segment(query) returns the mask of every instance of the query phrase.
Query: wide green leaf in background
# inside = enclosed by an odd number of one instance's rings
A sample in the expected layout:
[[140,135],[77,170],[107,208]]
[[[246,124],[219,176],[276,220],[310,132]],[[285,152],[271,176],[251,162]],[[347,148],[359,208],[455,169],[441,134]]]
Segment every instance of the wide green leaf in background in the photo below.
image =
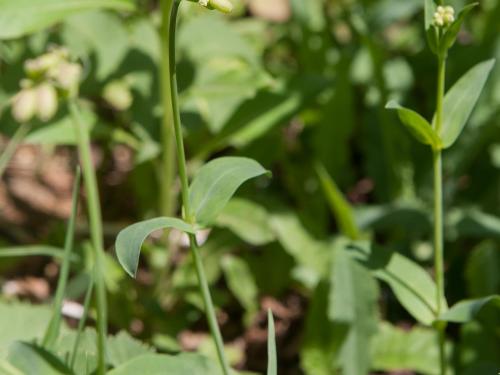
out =
[[[348,246],[355,254],[356,257],[362,264],[373,272],[375,277],[387,283],[391,288],[399,301],[414,318],[425,325],[431,325],[436,317],[437,310],[437,288],[429,273],[413,261],[398,253],[385,250],[367,243],[358,243]],[[445,300],[442,307],[443,311],[447,309]]]
[[[455,84],[446,94],[443,103],[443,122],[440,134],[444,149],[454,144],[465,126],[478,100],[489,75],[495,63],[495,59],[492,59],[478,64],[472,68],[461,78]],[[435,117],[433,122],[435,124]]]
[[240,157],[222,157],[211,161],[200,168],[192,182],[189,191],[189,195],[191,206],[190,218],[195,219],[197,224],[203,225],[207,225],[213,222],[236,191],[243,183],[250,179],[269,173],[257,162],[251,159]]
[[135,9],[132,0],[0,0],[0,39],[8,39],[17,38],[43,29],[63,20],[69,16],[83,11],[100,8],[114,9],[128,11]]
[[157,230],[168,228],[174,228],[187,233],[195,234],[196,232],[193,226],[177,218],[162,217],[148,220],[133,224],[122,230],[117,236],[115,246],[118,259],[121,265],[130,276],[135,277],[137,270],[141,248],[144,241],[148,235]]
[[444,320],[449,322],[460,323],[465,323],[470,321],[474,319],[480,312],[483,308],[490,304],[495,306],[500,307],[500,296],[495,295],[477,299],[460,301],[439,317],[439,320]]

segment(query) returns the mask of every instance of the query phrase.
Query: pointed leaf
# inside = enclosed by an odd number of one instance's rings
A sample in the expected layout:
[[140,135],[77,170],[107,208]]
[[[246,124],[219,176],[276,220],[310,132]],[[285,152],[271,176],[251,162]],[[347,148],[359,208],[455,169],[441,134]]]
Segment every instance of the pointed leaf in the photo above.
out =
[[[399,301],[414,318],[425,325],[431,325],[435,318],[437,311],[437,287],[428,272],[411,260],[396,252],[391,252],[381,248],[376,247],[368,243],[357,243],[349,246],[350,249],[356,253],[356,257],[363,265],[371,270],[377,278],[387,283],[391,288]],[[445,300],[442,307],[443,312],[447,308]]]
[[275,331],[273,315],[271,310],[269,308],[268,313],[268,360],[267,375],[277,375],[277,355],[276,346]]
[[142,244],[149,234],[157,230],[169,228],[174,228],[187,233],[195,234],[196,232],[195,228],[191,225],[177,218],[161,217],[133,224],[123,230],[118,234],[115,245],[117,257],[121,265],[130,276],[135,277],[137,271]]
[[128,0],[0,0],[0,33],[0,39],[9,39],[16,38],[47,28],[73,14],[93,9],[102,8],[121,10],[133,10],[134,6],[132,1]]
[[464,21],[466,16],[472,9],[476,7],[480,3],[473,3],[466,6],[461,10],[456,19],[446,31],[442,41],[441,48],[445,51],[452,47],[456,40],[458,34]]
[[403,107],[394,101],[390,101],[386,106],[387,109],[392,109],[397,110],[399,117],[401,121],[415,138],[421,143],[429,145],[434,149],[439,149],[441,146],[441,142],[438,136],[428,121],[415,111]]
[[490,304],[500,307],[500,296],[496,295],[478,299],[461,301],[456,304],[438,318],[441,320],[457,323],[465,323],[470,321],[474,319],[484,307]]
[[323,190],[339,228],[344,235],[354,240],[358,239],[360,235],[360,231],[356,224],[351,206],[345,198],[335,182],[330,176],[325,168],[322,164],[316,164],[316,170]]
[[213,222],[236,191],[243,183],[250,179],[269,173],[258,163],[251,159],[239,157],[223,157],[211,161],[202,167],[196,175],[191,185],[189,192],[191,207],[190,217],[195,218],[197,223],[201,225],[207,225]]
[[444,99],[443,108],[443,122],[440,134],[443,144],[443,148],[447,148],[454,144],[454,143],[462,131],[472,112],[477,102],[496,60],[492,59],[487,61],[480,63],[471,69],[449,90]]

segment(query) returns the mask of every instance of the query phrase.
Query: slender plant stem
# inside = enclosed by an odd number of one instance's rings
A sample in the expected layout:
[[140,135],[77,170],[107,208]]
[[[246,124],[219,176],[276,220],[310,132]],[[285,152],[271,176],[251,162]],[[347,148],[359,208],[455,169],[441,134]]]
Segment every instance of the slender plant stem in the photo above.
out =
[[[177,86],[175,50],[176,28],[177,18],[180,0],[165,0],[163,11],[168,11],[170,15],[169,34],[169,47],[170,74],[171,105],[174,115],[174,131],[177,149],[178,168],[181,182],[183,209],[183,219],[189,222],[193,222],[191,215],[189,197],[189,186],[187,174],[184,146],[178,101]],[[216,347],[218,356],[224,375],[230,375],[230,368],[225,356],[222,336],[217,321],[215,311],[208,284],[195,236],[191,234],[189,237],[191,250],[193,258],[207,317],[208,322]]]
[[[445,301],[444,268],[443,215],[443,198],[442,159],[442,150],[434,150],[433,155],[434,187],[434,247],[435,275],[437,290],[437,317],[441,314],[442,307]],[[435,131],[439,134],[442,128],[443,118],[443,104],[445,89],[445,79],[446,59],[443,55],[438,58],[438,74]],[[443,322],[438,322],[437,328],[439,337],[440,363],[440,369],[441,375],[446,375],[445,337],[446,324]]]
[[176,171],[175,166],[175,140],[173,132],[174,114],[172,105],[170,73],[170,41],[169,37],[170,23],[171,18],[169,10],[171,6],[172,0],[161,0],[162,19],[160,31],[161,39],[160,83],[160,94],[163,111],[161,125],[162,159],[160,175],[161,211],[161,215],[166,216],[173,216],[175,209],[175,194],[173,189]]
[[77,351],[81,338],[82,334],[88,315],[91,298],[94,284],[93,279],[91,274],[90,278],[89,283],[84,300],[84,308],[82,316],[78,324],[77,332],[73,346],[72,352],[70,357],[69,366],[72,369],[74,369],[76,358]]
[[3,152],[0,156],[0,176],[1,178],[8,164],[15,152],[17,148],[29,131],[31,127],[30,125],[25,123],[26,124],[21,124],[9,142],[7,146]]
[[74,239],[75,223],[77,215],[78,205],[78,199],[80,188],[81,173],[80,168],[77,168],[72,197],[72,204],[71,215],[69,219],[66,231],[66,235],[64,249],[64,256],[60,271],[56,292],[54,300],[53,315],[49,324],[43,340],[43,346],[50,349],[54,344],[59,334],[61,321],[61,313],[65,291],[70,269],[70,259],[73,248]]
[[107,308],[106,293],[103,275],[104,253],[103,237],[102,218],[101,209],[95,170],[92,162],[89,129],[83,122],[78,106],[75,100],[71,100],[69,104],[71,115],[76,127],[77,139],[82,168],[83,178],[87,196],[87,208],[89,219],[90,233],[92,245],[94,252],[94,279],[96,292],[98,347],[98,375],[104,375],[106,370],[106,365],[105,361],[106,355],[107,315]]

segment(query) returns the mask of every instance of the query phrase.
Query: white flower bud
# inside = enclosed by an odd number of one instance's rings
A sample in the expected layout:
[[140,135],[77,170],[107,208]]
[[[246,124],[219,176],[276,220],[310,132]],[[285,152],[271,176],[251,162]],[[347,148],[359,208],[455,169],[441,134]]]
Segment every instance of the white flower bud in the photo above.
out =
[[199,0],[199,3],[201,6],[208,7],[209,0]]
[[452,24],[455,20],[455,12],[452,6],[437,6],[436,11],[433,16],[433,24],[437,27],[441,28],[442,27],[446,27]]
[[20,123],[25,123],[29,121],[35,114],[37,106],[37,97],[36,93],[34,89],[23,89],[13,98],[12,107],[12,115],[15,120]]
[[106,85],[103,92],[103,97],[111,106],[117,110],[122,111],[127,109],[131,106],[133,101],[133,97],[127,84],[121,81],[113,81]]
[[209,0],[208,3],[208,7],[212,9],[214,9],[227,14],[232,12],[233,8],[233,6],[230,0]]
[[67,91],[70,95],[75,94],[78,90],[82,72],[82,69],[80,65],[75,63],[63,62],[50,72],[50,77],[54,79],[57,84],[64,90]]
[[57,92],[53,85],[47,83],[43,83],[36,88],[37,100],[37,115],[40,120],[45,122],[49,120],[57,113],[58,105],[58,101]]

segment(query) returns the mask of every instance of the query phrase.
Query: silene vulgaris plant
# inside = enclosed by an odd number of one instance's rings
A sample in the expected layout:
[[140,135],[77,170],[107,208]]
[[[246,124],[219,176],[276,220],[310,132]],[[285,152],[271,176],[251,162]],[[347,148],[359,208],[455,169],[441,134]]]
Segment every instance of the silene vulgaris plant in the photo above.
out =
[[[121,231],[116,240],[116,253],[121,264],[130,276],[135,277],[138,266],[142,243],[151,232],[163,229],[176,229],[188,235],[190,249],[194,263],[208,323],[216,348],[221,370],[224,375],[232,374],[225,354],[223,339],[217,321],[216,313],[207,281],[196,235],[199,230],[210,226],[241,184],[250,179],[269,174],[259,163],[251,159],[240,157],[223,157],[212,160],[200,168],[196,173],[193,180],[189,183],[178,99],[176,69],[176,37],[177,17],[182,0],[164,0],[162,4],[163,20],[162,34],[163,49],[162,84],[165,124],[173,127],[175,140],[177,164],[181,187],[182,209],[182,218],[170,217],[159,217],[134,224]],[[205,0],[195,1],[189,0],[209,9],[227,13],[231,12],[232,4],[227,0]],[[269,344],[269,374],[276,374],[276,357],[274,344]],[[270,338],[274,341],[272,330],[270,328]],[[169,125],[169,112],[172,121]],[[272,323],[272,315],[268,319]],[[170,170],[163,171],[168,174]]]
[[[432,325],[437,331],[439,335],[440,361],[440,374],[445,375],[447,371],[446,337],[445,332],[448,323],[464,323],[469,321],[487,304],[491,302],[497,303],[499,296],[492,296],[476,300],[462,301],[449,308],[445,296],[443,222],[443,200],[442,155],[444,151],[454,145],[465,126],[478,100],[495,62],[491,60],[482,62],[473,67],[446,92],[445,84],[446,78],[446,64],[449,49],[454,45],[463,22],[468,13],[478,4],[476,3],[468,5],[456,14],[453,7],[441,3],[437,5],[433,0],[425,0],[425,29],[429,47],[436,57],[437,66],[436,99],[435,112],[431,122],[418,113],[393,101],[389,102],[385,108],[396,110],[402,123],[406,127],[416,140],[428,146],[433,156],[434,224],[434,262],[435,284],[433,300],[425,301],[432,313],[429,320],[413,308],[408,309],[419,321]],[[418,292],[418,285],[414,285],[414,291]]]

